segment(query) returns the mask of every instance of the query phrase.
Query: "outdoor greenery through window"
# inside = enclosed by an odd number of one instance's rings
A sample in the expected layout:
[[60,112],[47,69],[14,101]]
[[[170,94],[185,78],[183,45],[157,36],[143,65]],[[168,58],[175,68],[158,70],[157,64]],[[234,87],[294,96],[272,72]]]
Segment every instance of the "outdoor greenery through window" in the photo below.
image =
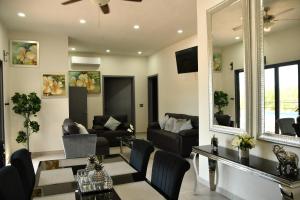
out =
[[278,64],[266,66],[265,73],[265,132],[280,133],[279,129],[276,125],[276,120],[284,118],[292,118],[296,120],[299,113],[298,109],[299,105],[299,61],[296,62],[291,62],[282,64]]

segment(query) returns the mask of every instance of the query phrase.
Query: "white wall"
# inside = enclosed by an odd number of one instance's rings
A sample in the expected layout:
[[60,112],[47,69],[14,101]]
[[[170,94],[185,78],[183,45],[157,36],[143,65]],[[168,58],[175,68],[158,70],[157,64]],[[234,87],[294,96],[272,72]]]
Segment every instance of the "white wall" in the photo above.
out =
[[[169,112],[188,114],[194,115],[198,115],[198,89],[197,84],[198,80],[197,73],[178,74],[176,62],[175,53],[177,51],[195,46],[197,46],[197,35],[195,35],[159,51],[149,57],[148,68],[148,76],[158,74],[159,96],[159,117],[161,117],[164,113]],[[203,73],[200,66],[199,74]]]
[[[0,58],[3,62],[3,80],[4,86],[3,84],[4,92],[4,102],[9,102],[10,97],[9,94],[8,87],[9,89],[8,78],[8,66],[9,68],[8,62],[4,62],[4,59],[2,53],[4,49],[7,53],[9,51],[7,31],[3,24],[2,24],[0,20],[0,50],[1,56]],[[9,109],[6,105],[5,108],[4,117],[5,121],[4,119],[5,136],[6,140],[9,140],[10,136],[10,124]],[[6,149],[7,155],[6,153],[7,159],[10,152],[10,146],[9,142],[7,143],[6,144]]]
[[[59,73],[66,74],[66,79],[69,70],[95,70],[95,68],[81,67],[71,68],[69,61],[68,48],[68,40],[67,36],[61,35],[55,35],[35,33],[19,32],[11,32],[8,39],[34,40],[40,42],[40,66],[37,68],[21,68],[9,67],[10,97],[16,92],[27,92],[35,91],[40,97],[42,94],[42,74],[49,73]],[[100,55],[102,60],[100,70],[102,75],[122,75],[135,76],[136,112],[137,132],[145,132],[147,127],[147,81],[146,77],[147,71],[147,58],[141,57],[132,57],[118,56]],[[68,117],[68,96],[60,97],[42,98],[42,108],[38,115],[38,120],[41,126],[39,133],[32,135],[30,148],[32,152],[63,150],[61,135],[62,135],[61,126],[64,119]],[[102,94],[98,95],[92,95],[88,97],[88,122],[91,128],[93,116],[102,114]],[[14,150],[23,146],[21,144],[17,144],[15,140],[18,131],[22,129],[22,118],[11,111],[11,120],[14,121],[14,126],[11,126],[11,137],[10,142]],[[139,103],[144,104],[143,108],[138,107]]]
[[[95,57],[93,56],[101,57],[101,65],[98,69],[94,67],[78,66],[80,67],[72,67],[73,70],[100,70],[102,76],[110,75],[113,76],[134,76],[135,82],[135,101],[136,123],[136,132],[146,132],[148,119],[147,112],[147,77],[146,79],[147,71],[147,58],[138,56],[126,56],[106,55],[102,55],[82,53],[70,53],[70,55],[79,55],[84,56]],[[103,114],[103,95],[102,91],[100,95],[88,95],[88,126],[92,128],[92,121],[94,116]],[[139,107],[139,104],[144,104],[144,107]],[[103,81],[101,85],[103,91]]]
[[[210,140],[214,133],[219,138],[220,146],[231,148],[231,142],[233,136],[209,131],[209,124],[208,79],[208,66],[207,43],[207,31],[206,10],[216,5],[222,1],[220,0],[198,0],[197,10],[198,8],[198,35],[202,37],[198,37],[199,55],[199,70],[202,73],[198,73],[199,99],[199,145],[205,145],[210,144]],[[219,167],[219,175],[220,177],[218,186],[218,190],[227,194],[230,199],[237,199],[237,197],[244,199],[254,200],[269,200],[267,199],[277,200],[281,199],[280,192],[277,184],[272,182],[239,170],[220,164]],[[268,142],[258,141],[256,148],[251,150],[251,154],[263,157],[267,159],[276,160],[276,159],[272,152],[272,148],[273,144]],[[200,176],[201,180],[208,181],[208,168],[207,159],[201,156],[200,163]],[[256,100],[256,83],[253,81],[254,94],[252,99],[254,100],[252,114],[257,117],[256,108],[257,103]],[[252,134],[256,136],[257,131],[256,126],[256,121],[254,121],[252,126],[253,130]],[[286,147],[289,150],[293,151],[298,154],[300,154],[300,150],[296,148]],[[254,66],[253,72],[255,75],[256,71]],[[253,56],[256,53],[253,48]],[[255,82],[256,78],[254,75],[253,79]],[[235,195],[231,197],[230,193]],[[253,39],[253,41],[253,47],[255,44]]]
[[[68,37],[61,35],[49,35],[36,33],[16,32],[9,32],[9,39],[30,40],[39,41],[40,47],[40,64],[38,68],[29,68],[11,67],[9,68],[10,94],[12,97],[15,92],[26,93],[35,91],[40,98],[42,94],[42,74],[47,73],[65,73],[69,70],[68,63]],[[68,101],[67,97],[62,97],[58,98],[42,98],[42,108],[38,115],[38,120],[40,124],[40,130],[37,134],[33,134],[30,140],[30,150],[33,152],[48,151],[61,150],[63,149],[61,136],[62,134],[61,126],[63,121],[68,115]],[[12,149],[14,150],[24,146],[15,142],[18,131],[22,129],[23,118],[11,111],[11,121],[13,121],[13,126],[11,126],[11,141]],[[10,109],[13,108],[11,104]]]

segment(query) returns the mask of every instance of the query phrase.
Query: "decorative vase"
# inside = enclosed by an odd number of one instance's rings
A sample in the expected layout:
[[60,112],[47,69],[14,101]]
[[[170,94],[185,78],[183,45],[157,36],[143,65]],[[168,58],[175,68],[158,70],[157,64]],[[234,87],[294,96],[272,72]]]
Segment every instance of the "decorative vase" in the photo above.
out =
[[249,149],[239,149],[239,159],[249,159]]

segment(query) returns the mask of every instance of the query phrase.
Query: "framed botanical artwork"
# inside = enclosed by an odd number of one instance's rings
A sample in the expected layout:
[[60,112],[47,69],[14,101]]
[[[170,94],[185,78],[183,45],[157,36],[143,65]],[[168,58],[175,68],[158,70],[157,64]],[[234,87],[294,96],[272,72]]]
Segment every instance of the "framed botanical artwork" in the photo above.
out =
[[222,55],[219,53],[214,53],[213,56],[213,67],[214,71],[218,71],[218,72],[222,71]]
[[21,67],[38,67],[39,63],[39,42],[35,41],[12,40],[11,40],[10,43],[10,48],[11,62],[12,66]]
[[63,74],[43,74],[43,97],[60,96],[65,96],[66,94],[66,86],[65,75]]
[[99,94],[101,91],[100,71],[69,71],[69,86],[72,87],[86,87],[88,92],[88,94]]

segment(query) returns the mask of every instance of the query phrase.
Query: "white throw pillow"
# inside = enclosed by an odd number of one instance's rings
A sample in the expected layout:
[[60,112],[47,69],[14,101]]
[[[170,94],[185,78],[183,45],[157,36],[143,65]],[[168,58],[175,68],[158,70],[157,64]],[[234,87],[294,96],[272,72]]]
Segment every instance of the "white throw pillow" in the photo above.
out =
[[168,115],[164,115],[163,117],[159,122],[160,127],[161,129],[165,129],[166,122],[168,121],[169,117]]
[[112,117],[111,116],[105,124],[104,127],[105,127],[113,131],[114,131],[118,128],[117,127],[122,123]]
[[172,132],[174,127],[174,124],[176,119],[171,117],[170,117],[167,121],[165,125],[165,126],[164,130]]
[[85,127],[81,124],[75,122],[75,123],[79,129],[79,133],[82,134],[89,134],[89,133]]
[[187,121],[186,119],[175,119],[175,121],[172,132],[176,133],[180,132],[181,128]]
[[193,127],[191,123],[191,120],[189,120],[185,122],[181,127],[179,131],[188,130],[193,129]]

